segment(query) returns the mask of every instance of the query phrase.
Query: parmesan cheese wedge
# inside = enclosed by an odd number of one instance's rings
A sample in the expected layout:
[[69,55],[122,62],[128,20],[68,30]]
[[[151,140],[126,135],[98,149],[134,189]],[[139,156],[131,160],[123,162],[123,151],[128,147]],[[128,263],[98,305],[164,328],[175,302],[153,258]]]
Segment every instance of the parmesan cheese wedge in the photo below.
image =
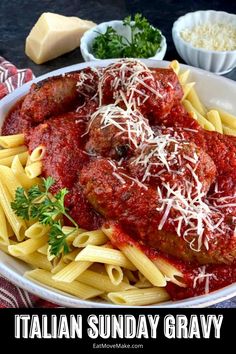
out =
[[47,61],[55,58],[65,53],[72,51],[80,45],[80,40],[84,32],[97,25],[94,22],[81,19],[77,17],[68,17],[52,13],[43,13],[38,20],[32,29],[26,40],[25,53],[29,57],[37,64],[41,64]]

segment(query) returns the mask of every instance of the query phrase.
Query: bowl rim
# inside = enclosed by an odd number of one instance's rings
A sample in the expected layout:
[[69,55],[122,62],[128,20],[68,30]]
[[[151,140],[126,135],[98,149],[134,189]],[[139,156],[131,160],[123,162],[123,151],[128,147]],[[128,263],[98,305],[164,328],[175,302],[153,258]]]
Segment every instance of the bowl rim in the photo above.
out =
[[189,47],[193,50],[201,52],[206,54],[210,54],[211,53],[220,55],[225,54],[223,55],[232,54],[236,54],[236,49],[234,50],[216,51],[218,50],[210,50],[203,48],[194,47],[191,43],[186,41],[180,36],[180,31],[176,27],[180,24],[178,23],[184,22],[187,17],[195,16],[196,14],[211,13],[215,14],[216,13],[224,15],[224,16],[235,17],[235,28],[236,26],[236,14],[229,13],[225,11],[207,10],[199,10],[197,11],[189,12],[184,15],[180,16],[173,24],[172,29],[172,35],[174,42],[178,40],[179,41],[186,47]]
[[[83,57],[83,51],[86,56],[90,57],[90,61],[95,60],[107,60],[105,59],[101,59],[94,56],[93,53],[88,50],[88,45],[91,41],[90,35],[101,27],[105,27],[106,28],[109,26],[113,27],[114,24],[119,25],[122,27],[126,27],[123,24],[123,20],[110,20],[112,21],[108,21],[102,22],[85,32],[81,38],[80,47],[81,53]],[[154,56],[144,59],[155,59],[155,55],[157,55],[161,53],[165,55],[167,48],[167,42],[166,37],[165,37],[160,29],[153,26],[151,27],[158,29],[160,31],[161,37],[161,41],[159,50],[157,50]],[[133,22],[135,21],[130,21]],[[113,58],[116,59],[118,58]]]
[[[144,306],[125,306],[95,301],[79,299],[58,290],[46,286],[42,284],[26,278],[14,269],[9,268],[8,264],[1,262],[2,255],[5,256],[12,257],[0,250],[0,274],[5,277],[18,286],[30,292],[56,304],[69,307],[118,308],[181,308],[206,307],[226,300],[236,296],[236,283],[233,283],[225,287],[219,289],[211,293],[176,301]],[[63,74],[64,73],[82,69],[90,66],[95,67],[99,65],[106,66],[119,60],[120,59],[107,59],[103,60],[85,62],[72,65],[51,71],[30,81],[3,98],[0,102],[0,108],[6,106],[10,105],[12,106],[16,100],[23,96],[29,89],[32,83],[41,81],[49,77]],[[202,69],[183,64],[180,64],[181,68],[190,69],[193,74],[198,72],[206,77],[216,78],[219,82],[224,81],[231,85],[236,86],[236,82],[228,78],[216,76],[217,75]],[[170,61],[150,59],[139,59],[142,61],[148,66],[159,67],[167,67],[170,63]],[[18,259],[15,260],[18,262],[23,262]]]

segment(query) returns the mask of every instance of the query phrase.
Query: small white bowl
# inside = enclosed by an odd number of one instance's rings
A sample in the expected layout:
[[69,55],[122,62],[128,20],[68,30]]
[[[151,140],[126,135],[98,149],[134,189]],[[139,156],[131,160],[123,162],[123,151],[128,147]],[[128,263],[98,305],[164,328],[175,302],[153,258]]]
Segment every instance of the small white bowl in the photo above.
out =
[[189,28],[193,28],[194,26],[206,23],[223,23],[232,24],[236,26],[236,15],[230,14],[226,12],[216,11],[211,10],[207,11],[200,11],[188,13],[175,21],[172,30],[172,35],[175,46],[178,53],[184,60],[187,64],[207,70],[213,72],[217,74],[224,74],[232,70],[236,65],[236,50],[230,51],[218,51],[208,50],[200,48],[196,48],[182,38],[180,34],[184,29]]
[[[130,29],[126,26],[123,25],[123,21],[117,20],[114,21],[104,22],[96,26],[85,32],[81,39],[80,49],[82,54],[83,58],[86,61],[99,60],[101,59],[95,57],[92,52],[92,44],[94,40],[99,34],[100,33],[105,33],[108,26],[110,26],[114,28],[118,33],[118,34],[123,36],[130,40],[131,35],[130,34]],[[149,58],[150,59],[154,59],[161,60],[164,58],[167,48],[166,39],[161,33],[162,37],[161,46],[160,48],[153,57]]]

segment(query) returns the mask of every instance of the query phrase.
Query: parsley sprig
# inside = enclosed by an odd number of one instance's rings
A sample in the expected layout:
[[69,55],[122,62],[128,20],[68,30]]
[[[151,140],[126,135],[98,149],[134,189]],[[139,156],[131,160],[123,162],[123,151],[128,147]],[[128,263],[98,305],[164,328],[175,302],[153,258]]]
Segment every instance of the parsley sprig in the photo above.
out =
[[16,215],[26,220],[33,220],[38,221],[42,224],[50,226],[49,237],[50,253],[53,255],[58,256],[62,253],[69,253],[69,248],[66,239],[71,233],[65,234],[62,229],[62,225],[60,220],[57,219],[64,215],[77,229],[78,226],[74,219],[68,214],[67,209],[64,204],[65,197],[68,192],[66,188],[61,189],[58,193],[52,196],[49,190],[55,182],[51,176],[44,180],[43,178],[42,185],[36,185],[30,188],[27,193],[22,187],[18,187],[15,194],[15,198],[11,205],[12,208]]
[[133,21],[131,16],[127,16],[123,21],[123,25],[129,27],[131,33],[131,37],[130,42],[125,36],[119,35],[115,29],[108,25],[106,32],[103,34],[99,33],[99,35],[95,38],[92,46],[93,52],[96,57],[100,59],[113,58],[131,57],[140,58],[146,58],[154,56],[157,51],[160,47],[162,38],[159,29],[154,28],[148,21],[147,19],[140,14],[136,14]]

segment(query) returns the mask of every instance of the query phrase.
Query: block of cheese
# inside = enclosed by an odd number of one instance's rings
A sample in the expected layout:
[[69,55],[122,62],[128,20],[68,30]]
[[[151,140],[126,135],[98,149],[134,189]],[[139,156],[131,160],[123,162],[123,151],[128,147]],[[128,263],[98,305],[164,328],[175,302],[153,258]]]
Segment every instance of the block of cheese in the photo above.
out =
[[94,22],[81,19],[77,17],[68,17],[52,13],[43,13],[38,20],[32,29],[26,40],[25,52],[35,63],[40,64],[73,50],[80,45],[80,40],[84,32],[96,25]]

